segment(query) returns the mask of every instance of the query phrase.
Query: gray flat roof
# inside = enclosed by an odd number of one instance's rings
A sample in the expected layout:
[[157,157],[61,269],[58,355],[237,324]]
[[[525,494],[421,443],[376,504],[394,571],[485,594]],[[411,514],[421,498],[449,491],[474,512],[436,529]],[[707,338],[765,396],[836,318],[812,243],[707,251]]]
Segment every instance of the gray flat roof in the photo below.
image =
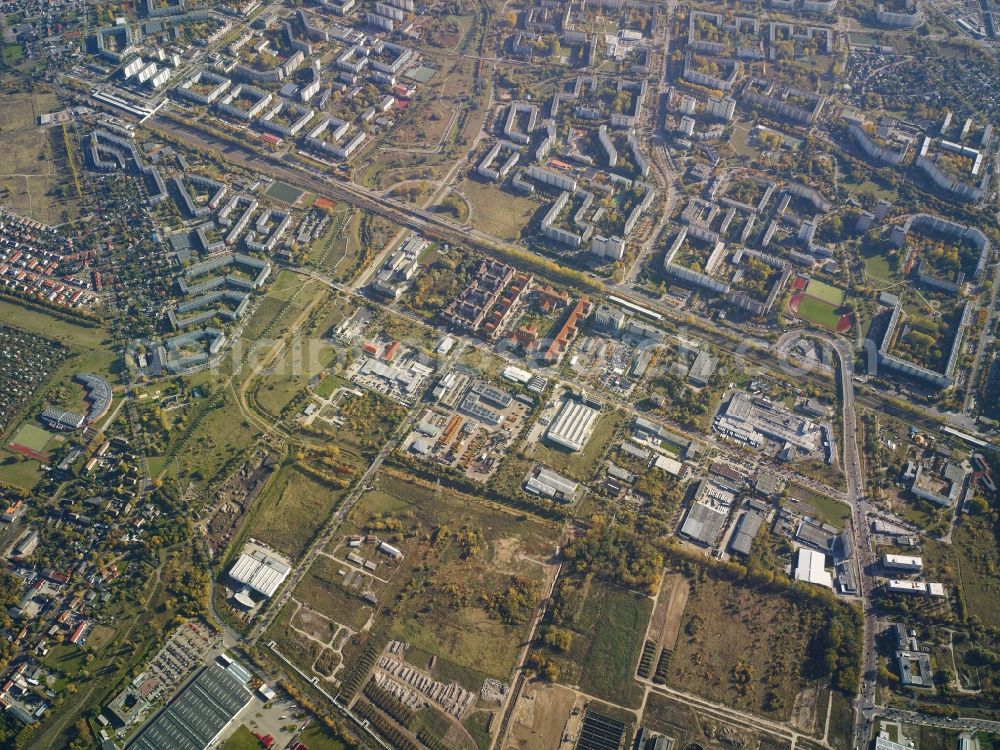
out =
[[243,683],[231,672],[213,664],[204,668],[173,700],[168,706],[151,720],[128,746],[128,750],[204,750],[250,701],[252,696]]

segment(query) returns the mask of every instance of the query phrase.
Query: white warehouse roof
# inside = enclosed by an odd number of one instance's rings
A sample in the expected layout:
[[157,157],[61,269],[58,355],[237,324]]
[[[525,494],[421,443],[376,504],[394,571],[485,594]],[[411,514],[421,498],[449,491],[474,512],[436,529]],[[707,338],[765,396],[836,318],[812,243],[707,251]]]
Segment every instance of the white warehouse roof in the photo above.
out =
[[812,550],[799,548],[794,573],[795,579],[831,588],[833,584],[831,575],[826,569],[825,565],[826,561],[825,554]]
[[589,439],[599,414],[598,410],[573,399],[567,399],[547,431],[547,438],[557,444],[567,448],[572,451],[581,451]]
[[911,570],[922,570],[922,558],[915,556],[910,556],[891,554],[884,555],[884,563],[886,567]]
[[247,586],[265,597],[271,597],[288,576],[290,569],[288,565],[260,550],[255,550],[251,553],[242,553],[230,572],[230,577],[234,580]]

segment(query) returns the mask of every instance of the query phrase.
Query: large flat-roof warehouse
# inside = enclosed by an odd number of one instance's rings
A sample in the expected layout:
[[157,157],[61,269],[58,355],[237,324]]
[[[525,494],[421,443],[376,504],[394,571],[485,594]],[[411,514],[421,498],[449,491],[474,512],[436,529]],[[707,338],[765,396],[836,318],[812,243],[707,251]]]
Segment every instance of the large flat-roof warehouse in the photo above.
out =
[[721,508],[717,508],[702,502],[695,502],[691,506],[680,530],[680,534],[704,545],[712,545],[720,533],[728,515],[728,510]]
[[288,576],[290,569],[287,564],[259,549],[242,553],[230,571],[230,576],[233,580],[246,586],[265,597],[271,597]]
[[552,442],[573,451],[581,451],[591,436],[600,411],[588,402],[567,397],[560,410],[548,429],[546,437]]
[[169,705],[147,724],[136,738],[127,746],[128,750],[203,750],[212,744],[233,720],[251,701],[252,695],[245,685],[251,675],[239,664],[233,663],[226,670],[215,664],[205,667],[173,700]]

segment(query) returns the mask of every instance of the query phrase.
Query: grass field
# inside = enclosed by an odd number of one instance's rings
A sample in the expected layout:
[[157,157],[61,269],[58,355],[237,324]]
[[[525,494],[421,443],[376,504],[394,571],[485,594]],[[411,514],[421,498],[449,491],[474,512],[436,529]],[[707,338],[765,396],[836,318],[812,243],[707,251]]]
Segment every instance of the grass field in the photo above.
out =
[[792,506],[796,512],[803,513],[817,520],[827,523],[839,529],[843,529],[846,522],[850,517],[850,511],[845,505],[821,494],[812,491],[807,488],[797,484],[791,484],[788,489],[790,497],[797,499],[801,503],[796,507]]
[[839,307],[843,302],[843,290],[815,279],[810,279],[805,291],[806,295],[810,296],[834,306]]
[[862,247],[861,251],[865,269],[867,276],[878,282],[885,284],[893,283],[896,279],[896,270],[897,258],[893,257],[877,252],[875,248],[867,247]]
[[230,738],[221,746],[220,750],[259,750],[262,746],[260,742],[246,726],[239,726]]
[[250,535],[266,543],[295,560],[303,553],[312,537],[340,501],[344,493],[332,490],[302,473],[292,465],[285,465],[275,476],[258,502],[258,514],[250,528]]
[[17,443],[39,453],[43,453],[54,434],[40,427],[29,423],[25,423],[19,428],[11,440],[11,442]]
[[[836,313],[836,307],[828,303],[807,295],[802,295],[801,297],[797,296],[799,300],[797,309],[792,310],[793,314],[797,317],[831,329],[835,330],[840,319],[840,315]],[[789,302],[791,308],[795,302]]]
[[591,597],[600,599],[584,606],[600,605],[600,610],[582,669],[580,684],[584,691],[599,698],[618,704],[638,707],[642,693],[632,679],[646,627],[652,608],[652,600],[644,596],[604,584],[596,584],[591,587]]
[[[785,597],[708,576],[692,582],[692,591],[685,610],[681,634],[676,644],[668,676],[668,684],[679,689],[690,690],[718,702],[759,713],[787,717],[796,697],[808,685],[802,674],[811,629],[805,610]],[[783,702],[781,710],[769,712],[765,709],[769,692],[779,696]],[[744,682],[746,675],[753,675],[748,682]]]
[[485,183],[466,178],[456,189],[465,196],[471,208],[471,215],[469,220],[473,227],[502,239],[514,241],[518,239],[523,228],[530,222],[540,205],[537,201],[501,191],[493,183]]

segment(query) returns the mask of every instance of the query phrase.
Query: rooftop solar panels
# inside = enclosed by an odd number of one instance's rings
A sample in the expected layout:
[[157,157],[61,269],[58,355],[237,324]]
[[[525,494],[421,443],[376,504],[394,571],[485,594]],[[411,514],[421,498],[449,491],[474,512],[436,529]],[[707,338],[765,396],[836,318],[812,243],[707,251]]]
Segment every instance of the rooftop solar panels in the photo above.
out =
[[242,681],[230,671],[213,664],[206,667],[177,695],[169,705],[147,724],[136,738],[127,746],[128,750],[204,750],[251,700],[251,694]]

